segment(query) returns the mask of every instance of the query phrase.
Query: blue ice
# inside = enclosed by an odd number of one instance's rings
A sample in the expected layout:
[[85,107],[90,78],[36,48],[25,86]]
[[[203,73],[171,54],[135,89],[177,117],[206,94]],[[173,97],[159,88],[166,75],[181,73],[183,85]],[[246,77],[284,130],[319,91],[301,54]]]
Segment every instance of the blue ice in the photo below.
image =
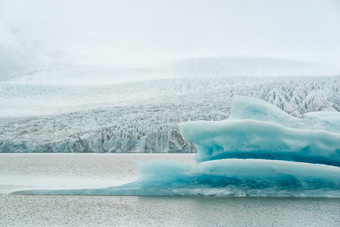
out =
[[272,105],[259,99],[243,97],[234,97],[231,115],[228,120],[217,122],[208,121],[188,122],[180,124],[179,127],[184,139],[194,143],[197,147],[196,163],[190,164],[172,161],[154,161],[141,164],[139,169],[140,175],[139,180],[120,186],[98,189],[52,190],[39,190],[15,192],[19,194],[62,194],[85,195],[198,195],[221,196],[302,197],[340,197],[340,112],[318,112],[306,114],[303,119],[298,119],[291,116]]
[[180,124],[180,130],[184,139],[194,143],[198,150],[196,157],[197,161],[204,161],[229,158],[242,158],[267,159],[293,161],[324,164],[340,166],[340,113],[336,112],[316,114],[318,113],[312,113],[303,119],[298,119],[291,116],[274,106],[259,99],[242,97],[235,97],[232,106],[231,115],[229,119],[224,121],[204,121],[188,122]]

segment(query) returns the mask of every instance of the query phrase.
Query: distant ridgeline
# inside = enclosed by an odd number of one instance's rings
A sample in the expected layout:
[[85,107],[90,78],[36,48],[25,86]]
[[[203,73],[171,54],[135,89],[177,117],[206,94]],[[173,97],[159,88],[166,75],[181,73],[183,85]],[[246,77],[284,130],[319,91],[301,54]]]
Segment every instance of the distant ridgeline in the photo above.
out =
[[18,194],[61,194],[84,195],[187,195],[257,197],[340,197],[340,112],[316,112],[307,114],[305,119],[298,119],[293,117],[274,106],[259,99],[236,96],[233,100],[231,112],[229,119],[222,121],[196,121],[181,123],[179,127],[183,138],[187,141],[193,142],[197,148],[196,163],[184,163],[172,161],[152,161],[142,164],[139,169],[141,175],[139,180],[123,185],[114,187],[94,189],[51,190],[33,190],[14,192]]
[[[320,121],[313,122],[313,119],[323,119],[323,124],[334,124],[331,115],[308,113],[315,111],[329,111],[336,113],[340,111],[340,76],[332,77],[289,77],[255,78],[199,78],[173,79],[126,84],[118,86],[127,86],[129,91],[133,91],[137,85],[140,90],[156,89],[155,98],[139,103],[119,105],[56,115],[47,115],[27,117],[0,117],[0,152],[98,152],[140,152],[144,153],[165,152],[178,152],[189,153],[196,152],[196,148],[192,142],[184,140],[178,129],[178,123],[201,120],[214,121],[227,119],[230,114],[232,97],[239,95],[259,98],[273,104],[285,112],[298,118],[291,117],[284,113],[280,113],[285,121],[289,123],[288,127],[300,129],[308,126],[318,129]],[[240,112],[236,115],[245,117],[249,109],[243,110],[239,105],[231,114],[231,119],[235,118],[235,111]],[[2,86],[0,93],[9,94],[13,89],[10,85]],[[225,148],[221,145],[210,158],[219,158],[222,154],[216,152]],[[262,156],[271,156],[266,151],[267,147],[262,147],[263,151]],[[273,123],[282,124],[281,118],[272,119]],[[228,157],[240,157],[241,154],[228,153]],[[289,140],[295,139],[278,136],[275,141],[281,138]],[[199,156],[203,159],[207,159],[206,152]],[[251,153],[243,153],[244,157],[252,157]],[[305,146],[305,152],[312,152],[309,147]],[[296,156],[296,160],[305,158]],[[293,130],[285,133],[296,133]],[[274,141],[264,141],[272,144]],[[279,126],[274,130],[280,130]],[[253,127],[257,128],[254,122]],[[331,129],[330,125],[327,130]]]

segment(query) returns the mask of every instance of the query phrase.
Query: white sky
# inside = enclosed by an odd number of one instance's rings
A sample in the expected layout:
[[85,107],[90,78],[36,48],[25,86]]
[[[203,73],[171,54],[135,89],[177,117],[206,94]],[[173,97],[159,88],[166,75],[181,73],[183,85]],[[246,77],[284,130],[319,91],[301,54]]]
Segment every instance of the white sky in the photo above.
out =
[[180,59],[194,57],[237,56],[272,57],[319,62],[340,65],[340,1],[332,0],[207,0],[123,0],[119,1],[95,0],[0,0],[0,20],[18,29],[50,51],[62,53],[64,57],[81,64],[105,65],[129,67],[135,66],[140,67],[157,65]]

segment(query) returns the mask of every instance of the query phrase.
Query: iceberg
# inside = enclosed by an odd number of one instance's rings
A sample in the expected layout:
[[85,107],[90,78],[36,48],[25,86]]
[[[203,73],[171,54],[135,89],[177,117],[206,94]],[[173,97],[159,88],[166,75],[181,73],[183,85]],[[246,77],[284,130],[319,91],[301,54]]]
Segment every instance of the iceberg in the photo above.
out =
[[306,114],[303,119],[294,118],[276,107],[259,99],[236,96],[233,101],[231,114],[229,119],[220,122],[206,121],[200,121],[181,123],[179,127],[184,139],[193,143],[197,148],[196,163],[189,164],[171,161],[157,161],[142,163],[139,168],[140,176],[139,180],[120,186],[98,189],[50,190],[35,190],[14,192],[18,194],[60,194],[83,195],[190,195],[223,196],[300,197],[340,197],[340,129],[339,125],[340,113],[336,112],[323,112]]
[[120,186],[98,189],[53,190],[35,190],[14,192],[16,194],[86,195],[148,195],[177,196],[222,196],[245,197],[249,196],[264,197],[340,197],[340,168],[333,166],[314,164],[272,160],[246,159],[224,159],[191,164],[170,161],[156,161],[144,163],[140,166],[139,171],[142,177],[137,181]]
[[255,98],[235,97],[233,101],[230,119],[218,122],[206,121],[187,122],[180,124],[180,132],[185,140],[192,142],[196,145],[198,151],[196,157],[198,161],[204,161],[228,158],[243,158],[266,159],[293,161],[324,164],[340,166],[340,113],[329,113],[329,117],[323,116],[327,114],[312,114],[303,119],[298,119],[291,116],[274,106],[261,100]]

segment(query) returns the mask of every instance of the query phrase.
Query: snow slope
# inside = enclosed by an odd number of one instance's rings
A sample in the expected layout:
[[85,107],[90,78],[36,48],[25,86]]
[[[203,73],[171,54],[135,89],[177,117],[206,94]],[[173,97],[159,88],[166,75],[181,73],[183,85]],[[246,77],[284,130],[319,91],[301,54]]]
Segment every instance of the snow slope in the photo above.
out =
[[193,58],[179,61],[171,65],[168,69],[181,75],[195,77],[210,76],[277,76],[287,76],[316,75],[337,75],[339,71],[338,67],[332,65],[301,61],[287,59],[252,57],[211,57],[207,58]]

